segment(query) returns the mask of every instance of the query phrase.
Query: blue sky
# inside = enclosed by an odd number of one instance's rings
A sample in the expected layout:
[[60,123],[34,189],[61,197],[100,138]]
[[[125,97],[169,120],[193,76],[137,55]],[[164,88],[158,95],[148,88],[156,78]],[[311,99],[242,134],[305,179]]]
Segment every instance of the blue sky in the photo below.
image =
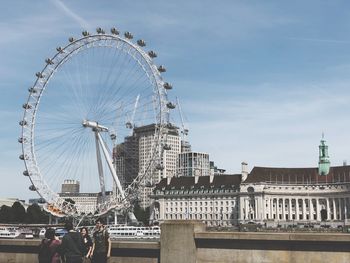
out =
[[69,36],[78,36],[83,29],[93,31],[99,26],[107,30],[114,26],[123,31],[131,31],[138,38],[146,39],[148,49],[153,49],[158,53],[157,64],[164,64],[168,70],[163,77],[173,84],[172,98],[179,97],[190,133],[190,140],[194,151],[208,152],[218,166],[232,173],[240,173],[240,162],[247,161],[250,169],[254,166],[308,167],[317,165],[319,140],[323,131],[328,144],[332,165],[341,165],[344,159],[350,161],[350,154],[348,150],[350,101],[350,28],[349,3],[345,1],[202,1],[65,1],[61,0],[41,1],[6,1],[1,1],[0,18],[0,88],[1,92],[0,115],[0,141],[1,145],[0,160],[0,196],[25,198],[36,196],[28,190],[29,182],[22,174],[24,167],[18,158],[21,146],[16,142],[21,132],[18,124],[23,112],[21,106],[27,97],[27,89],[34,83],[35,75],[44,65],[44,59],[53,55],[57,46],[66,44]]

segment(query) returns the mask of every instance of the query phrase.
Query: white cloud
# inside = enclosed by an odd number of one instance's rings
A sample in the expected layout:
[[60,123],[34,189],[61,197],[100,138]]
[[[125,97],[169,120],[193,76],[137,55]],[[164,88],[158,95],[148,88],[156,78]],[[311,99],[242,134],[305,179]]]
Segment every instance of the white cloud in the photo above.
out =
[[87,29],[91,27],[90,26],[88,22],[83,18],[71,9],[65,4],[62,1],[58,0],[52,0],[52,1],[59,9],[65,13],[65,15],[71,18],[79,24],[83,29]]

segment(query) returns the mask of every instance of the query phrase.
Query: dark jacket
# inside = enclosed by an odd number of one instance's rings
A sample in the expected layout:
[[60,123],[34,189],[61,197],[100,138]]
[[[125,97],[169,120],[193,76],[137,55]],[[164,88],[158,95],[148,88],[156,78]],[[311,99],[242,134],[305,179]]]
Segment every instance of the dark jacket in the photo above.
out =
[[61,255],[65,257],[67,262],[69,262],[78,258],[82,258],[83,257],[84,249],[83,240],[82,242],[81,234],[77,232],[68,232],[67,234],[63,236],[61,245],[60,250]]

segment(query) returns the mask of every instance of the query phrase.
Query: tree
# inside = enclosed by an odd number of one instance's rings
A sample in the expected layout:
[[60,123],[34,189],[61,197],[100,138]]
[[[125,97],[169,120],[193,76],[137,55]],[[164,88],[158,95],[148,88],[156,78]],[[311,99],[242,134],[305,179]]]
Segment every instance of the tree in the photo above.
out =
[[139,202],[136,202],[134,206],[134,214],[138,221],[143,223],[144,225],[148,225],[149,223],[150,212],[150,208],[148,207],[145,209],[141,208],[139,204]]
[[38,204],[33,204],[27,208],[27,222],[30,223],[47,223],[48,221],[48,213],[42,210]]
[[12,208],[8,206],[4,205],[0,208],[0,222],[5,223],[12,223],[13,221],[13,217],[14,217],[13,215]]
[[13,221],[17,223],[24,223],[26,219],[26,213],[25,209],[21,203],[17,201],[13,203],[12,208],[13,217]]

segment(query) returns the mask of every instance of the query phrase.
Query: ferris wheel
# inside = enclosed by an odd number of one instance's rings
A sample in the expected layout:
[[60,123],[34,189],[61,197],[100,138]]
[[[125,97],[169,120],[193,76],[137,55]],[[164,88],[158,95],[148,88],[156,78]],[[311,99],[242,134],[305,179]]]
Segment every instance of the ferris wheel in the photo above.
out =
[[[96,33],[82,32],[82,36],[76,39],[71,37],[67,45],[58,48],[55,55],[45,60],[46,64],[42,70],[36,73],[35,83],[30,87],[27,102],[23,105],[24,111],[23,118],[19,123],[22,128],[22,134],[18,141],[22,144],[22,153],[19,158],[25,162],[24,175],[32,181],[29,189],[37,192],[45,201],[45,209],[56,216],[101,215],[113,209],[124,209],[129,207],[141,182],[147,182],[147,178],[152,178],[154,171],[162,169],[161,159],[166,143],[166,130],[169,125],[169,114],[174,105],[168,99],[167,93],[173,87],[162,79],[161,73],[166,71],[164,66],[156,66],[154,60],[157,56],[154,51],[144,52],[145,40],[132,41],[133,35],[128,31],[122,35],[113,27],[109,34],[99,27]],[[142,162],[135,156],[138,146],[127,152],[125,146],[128,142],[137,140],[136,134],[141,130],[147,130],[146,141],[148,149],[137,155],[142,155]],[[74,189],[62,189],[64,182],[74,184]],[[75,195],[79,197],[73,201],[70,197]]]

